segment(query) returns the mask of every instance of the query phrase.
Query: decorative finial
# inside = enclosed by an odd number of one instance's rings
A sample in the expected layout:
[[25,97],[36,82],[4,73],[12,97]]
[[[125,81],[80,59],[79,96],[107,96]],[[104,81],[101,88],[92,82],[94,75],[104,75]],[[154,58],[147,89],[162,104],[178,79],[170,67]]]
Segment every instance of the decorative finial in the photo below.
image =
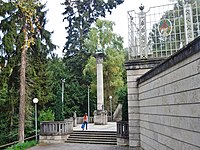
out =
[[142,12],[144,9],[144,5],[142,3],[141,6],[139,8]]
[[189,0],[185,0],[185,4],[188,4],[190,1]]

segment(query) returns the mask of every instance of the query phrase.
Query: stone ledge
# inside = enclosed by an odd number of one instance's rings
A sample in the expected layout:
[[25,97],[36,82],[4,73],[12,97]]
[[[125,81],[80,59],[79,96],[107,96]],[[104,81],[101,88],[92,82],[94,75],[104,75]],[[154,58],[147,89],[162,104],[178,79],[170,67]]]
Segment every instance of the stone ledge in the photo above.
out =
[[155,63],[156,65],[161,63],[161,61],[165,60],[162,58],[163,59],[159,58],[160,59],[156,58],[155,59],[151,59],[139,60],[135,60],[129,61],[125,63],[126,70],[132,70],[147,69],[153,68],[155,67]]
[[123,138],[117,137],[117,145],[124,146],[128,146],[129,144],[129,138]]
[[45,143],[49,144],[53,143],[51,144],[56,143],[65,143],[65,142],[68,138],[70,135],[66,135],[54,136],[42,136],[40,135],[39,139],[39,143]]

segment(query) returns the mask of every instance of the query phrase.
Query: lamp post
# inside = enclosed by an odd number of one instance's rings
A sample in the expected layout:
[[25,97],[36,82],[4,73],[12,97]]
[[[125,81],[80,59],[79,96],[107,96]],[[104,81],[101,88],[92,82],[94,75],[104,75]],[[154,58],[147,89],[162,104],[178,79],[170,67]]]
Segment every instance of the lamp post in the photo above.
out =
[[110,103],[110,107],[111,117],[111,122],[112,120],[112,96],[109,96]]
[[88,124],[90,120],[90,94],[89,91],[90,93],[89,88],[89,84],[88,87]]
[[33,102],[35,105],[35,129],[36,141],[36,143],[38,139],[37,138],[37,106],[38,100],[39,99],[35,98],[34,97]]
[[61,79],[62,83],[62,112],[63,114],[63,109],[64,97],[64,87],[65,79]]

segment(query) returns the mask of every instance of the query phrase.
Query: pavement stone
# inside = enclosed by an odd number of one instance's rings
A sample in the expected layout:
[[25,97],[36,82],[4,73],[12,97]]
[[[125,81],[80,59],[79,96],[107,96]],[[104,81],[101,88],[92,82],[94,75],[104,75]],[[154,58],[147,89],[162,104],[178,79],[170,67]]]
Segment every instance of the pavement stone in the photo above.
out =
[[[87,129],[88,127],[88,131],[117,131],[116,122],[108,122],[107,125],[94,125],[93,123],[89,123]],[[81,131],[82,130],[81,125],[82,124],[78,124],[77,126],[72,129],[75,131]]]
[[88,144],[72,143],[65,143],[63,144],[52,144],[44,146],[36,146],[32,148],[28,149],[29,150],[129,150],[129,147],[113,145],[94,144]]

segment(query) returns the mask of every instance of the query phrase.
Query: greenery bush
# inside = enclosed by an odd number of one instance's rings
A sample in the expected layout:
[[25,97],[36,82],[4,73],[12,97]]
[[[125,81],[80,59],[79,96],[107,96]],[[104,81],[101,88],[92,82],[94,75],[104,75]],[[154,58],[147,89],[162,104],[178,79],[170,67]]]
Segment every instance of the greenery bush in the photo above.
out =
[[55,117],[54,116],[53,111],[48,109],[49,110],[43,110],[41,111],[38,119],[40,122],[43,121],[54,121]]
[[26,141],[28,142],[20,143],[16,144],[10,147],[6,148],[6,150],[26,150],[26,149],[34,146],[38,143],[35,141]]

